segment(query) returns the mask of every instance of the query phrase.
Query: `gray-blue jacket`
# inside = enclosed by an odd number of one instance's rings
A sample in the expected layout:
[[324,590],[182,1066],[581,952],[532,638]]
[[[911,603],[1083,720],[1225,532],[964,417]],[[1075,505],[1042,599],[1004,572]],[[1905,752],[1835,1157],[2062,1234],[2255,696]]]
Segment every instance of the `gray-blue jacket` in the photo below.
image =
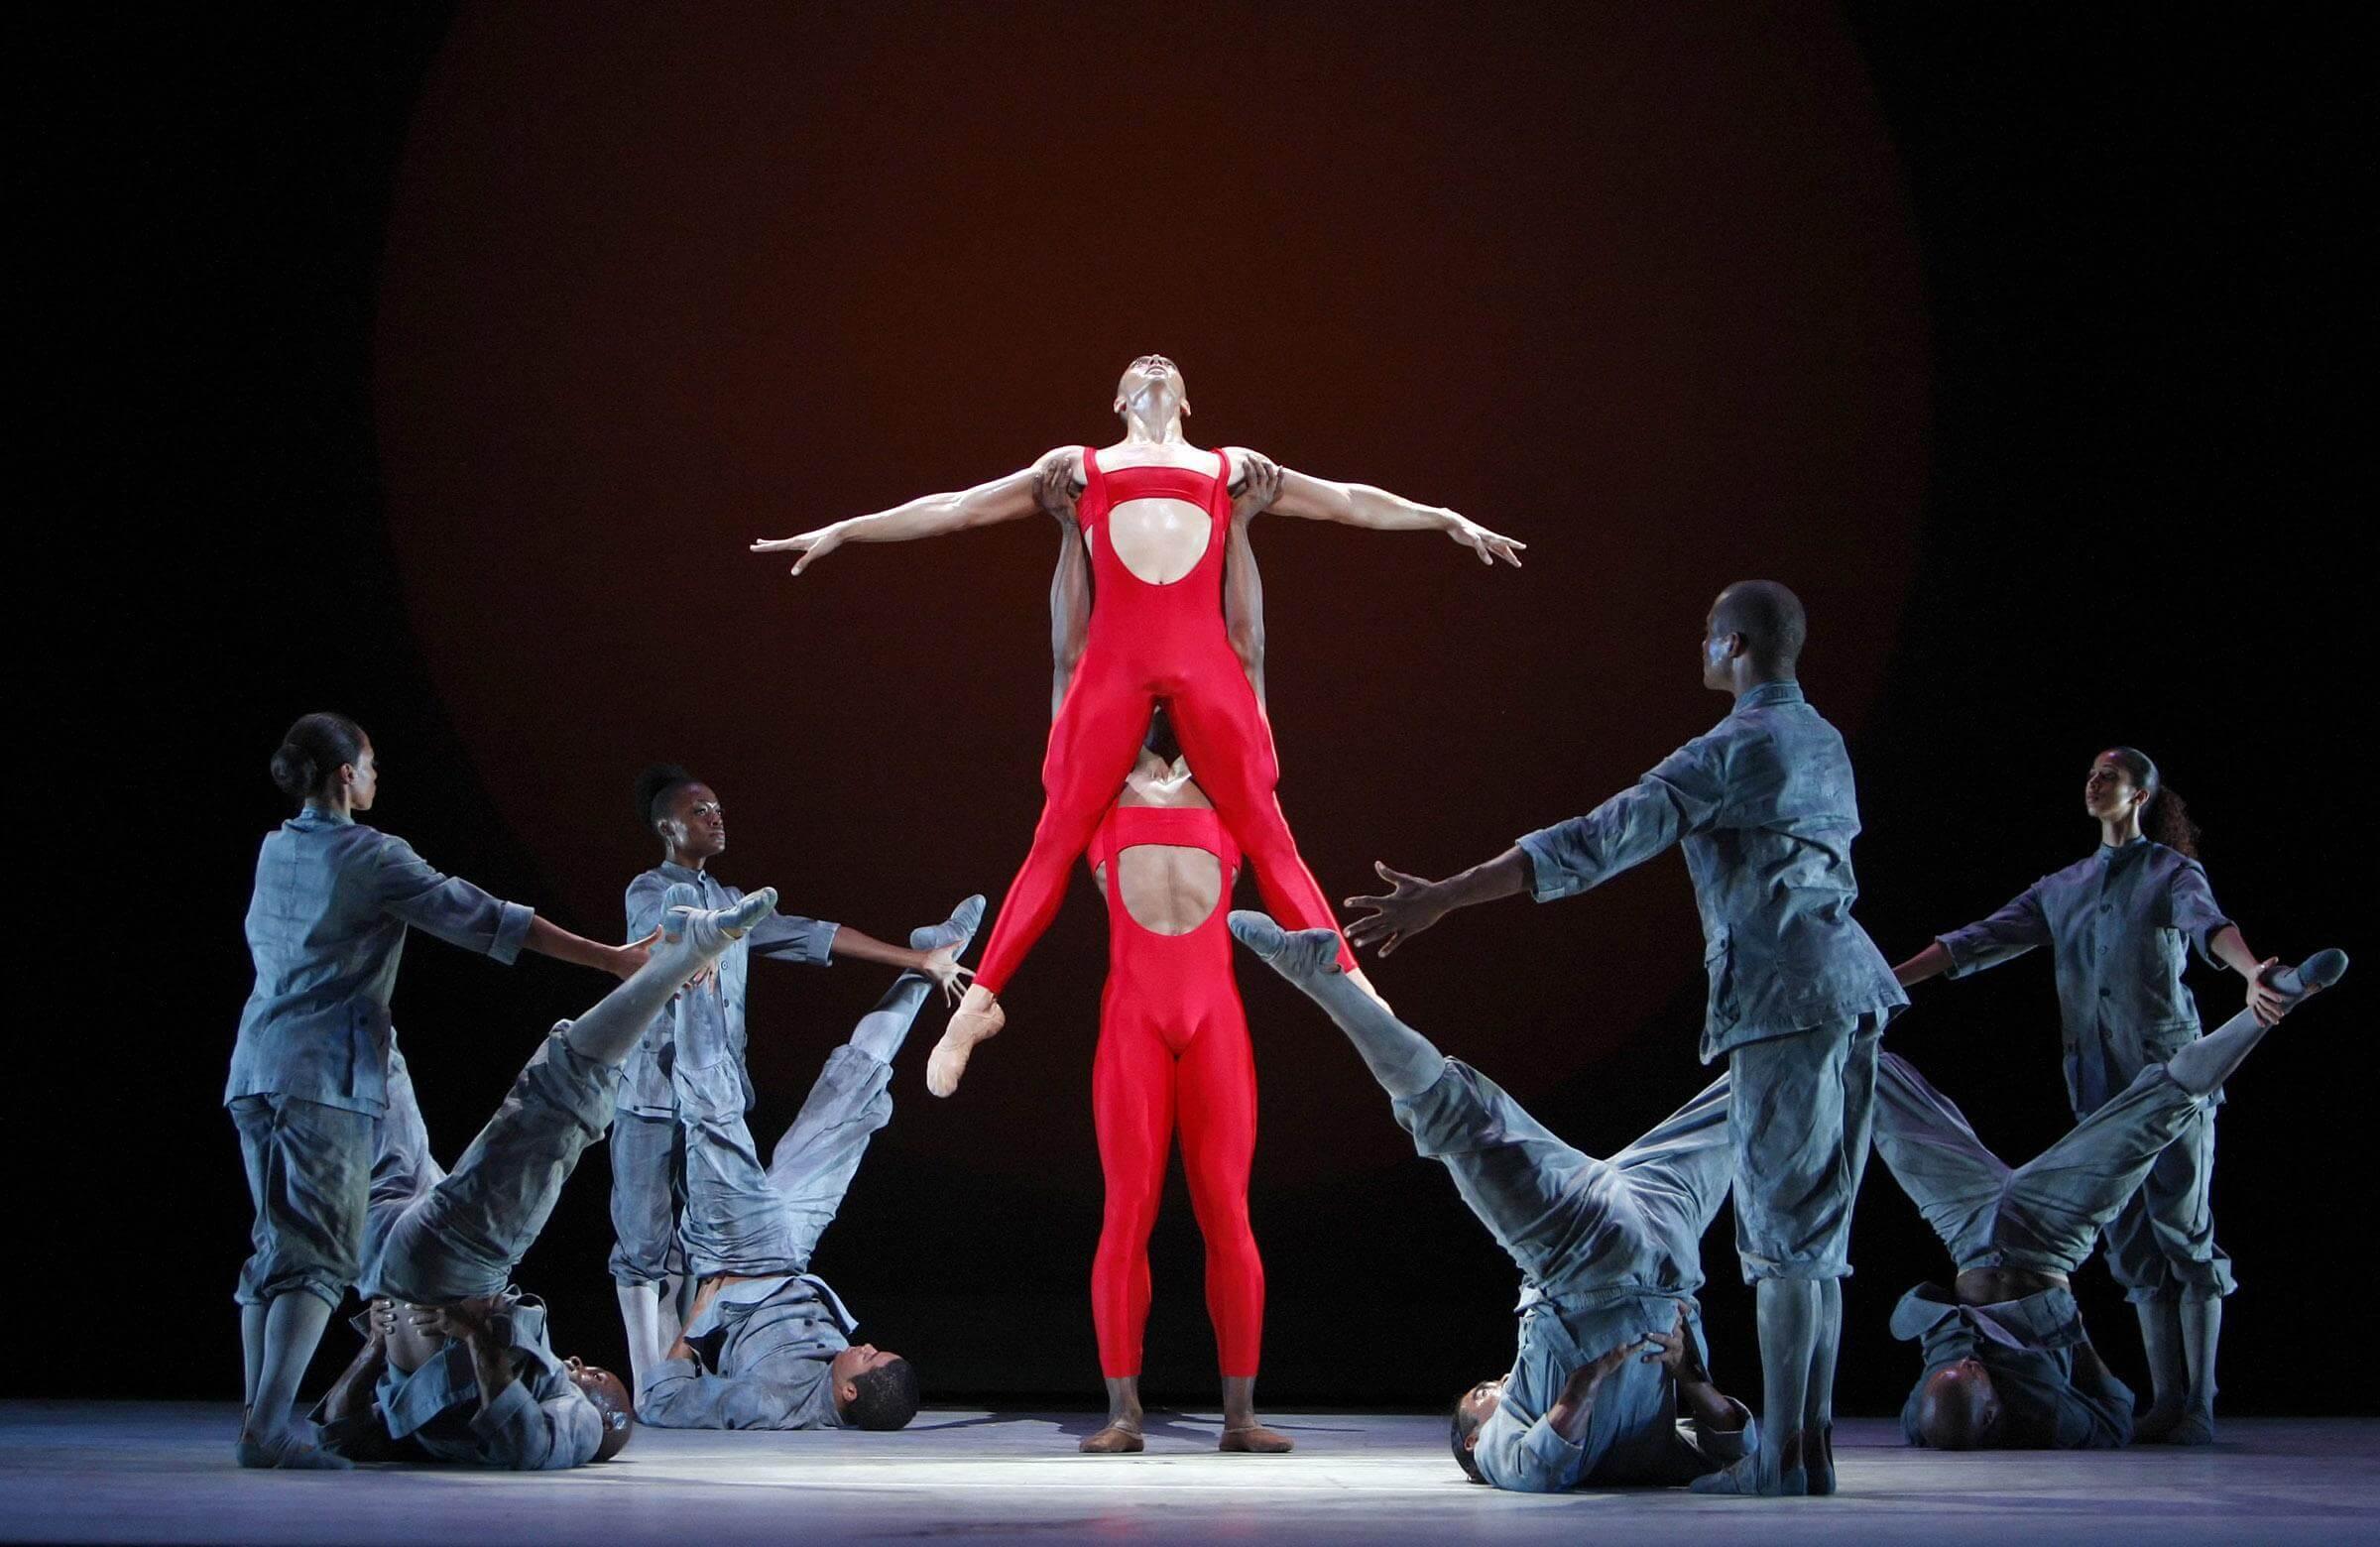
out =
[[1575,895],[1681,843],[1704,929],[1710,990],[1701,1056],[1709,1064],[1740,1045],[1904,1007],[1908,1002],[1883,957],[1850,913],[1858,892],[1849,850],[1859,828],[1852,770],[1840,733],[1807,704],[1798,682],[1780,681],[1753,686],[1713,730],[1679,748],[1630,787],[1584,815],[1518,839],[1532,866],[1532,895],[1539,901]]
[[393,1037],[389,1007],[408,930],[416,926],[450,943],[509,963],[516,958],[534,922],[534,911],[434,870],[401,839],[308,806],[264,839],[245,926],[257,977],[241,1020],[224,1096],[226,1104],[245,1096],[273,1093],[377,1116],[386,1108],[386,1062]]

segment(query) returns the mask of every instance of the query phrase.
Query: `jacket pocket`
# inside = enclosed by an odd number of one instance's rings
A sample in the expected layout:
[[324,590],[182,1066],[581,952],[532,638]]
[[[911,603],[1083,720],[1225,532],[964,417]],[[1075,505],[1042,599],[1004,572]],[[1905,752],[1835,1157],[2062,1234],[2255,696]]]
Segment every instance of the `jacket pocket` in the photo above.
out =
[[1737,1017],[1731,940],[1728,932],[1722,928],[1707,943],[1704,964],[1710,983],[1708,1010],[1710,1022],[1715,1026],[1730,1025]]

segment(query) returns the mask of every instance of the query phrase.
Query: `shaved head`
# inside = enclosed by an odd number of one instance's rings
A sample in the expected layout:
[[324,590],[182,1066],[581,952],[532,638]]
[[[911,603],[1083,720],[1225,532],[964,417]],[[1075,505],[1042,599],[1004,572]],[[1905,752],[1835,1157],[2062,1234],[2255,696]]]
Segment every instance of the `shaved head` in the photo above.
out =
[[1935,1449],[1958,1450],[1988,1448],[1997,1442],[2003,1411],[1987,1371],[1971,1357],[1945,1367],[1928,1377],[1921,1388],[1916,1424],[1923,1444]]
[[1806,614],[1797,596],[1782,583],[1766,580],[1741,580],[1728,585],[1719,596],[1713,611],[1713,628],[1716,633],[1740,635],[1746,654],[1761,671],[1791,676],[1807,634]]

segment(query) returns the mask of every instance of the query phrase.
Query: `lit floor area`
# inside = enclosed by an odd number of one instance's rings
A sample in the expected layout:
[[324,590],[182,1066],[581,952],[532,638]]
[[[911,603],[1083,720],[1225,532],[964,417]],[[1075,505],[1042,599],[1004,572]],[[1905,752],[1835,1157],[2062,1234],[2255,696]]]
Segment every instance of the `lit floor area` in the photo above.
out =
[[1906,1448],[1886,1421],[1850,1421],[1837,1433],[1843,1492],[1833,1499],[1740,1500],[1652,1491],[1537,1496],[1502,1494],[1461,1481],[1446,1454],[1443,1419],[1408,1415],[1268,1414],[1301,1448],[1288,1458],[1217,1455],[1213,1417],[1158,1415],[1139,1458],[1079,1457],[1073,1443],[1095,1423],[1089,1416],[931,1410],[899,1435],[642,1432],[620,1460],[566,1474],[514,1475],[419,1467],[303,1475],[243,1473],[230,1462],[236,1409],[221,1405],[0,1402],[0,1540],[203,1543],[728,1543],[771,1540],[993,1543],[1076,1539],[1105,1543],[1640,1541],[1662,1534],[1689,1543],[1826,1544],[1989,1542],[2010,1547],[2065,1541],[2320,1543],[2380,1540],[2380,1420],[2230,1419],[2212,1450],[1942,1455]]

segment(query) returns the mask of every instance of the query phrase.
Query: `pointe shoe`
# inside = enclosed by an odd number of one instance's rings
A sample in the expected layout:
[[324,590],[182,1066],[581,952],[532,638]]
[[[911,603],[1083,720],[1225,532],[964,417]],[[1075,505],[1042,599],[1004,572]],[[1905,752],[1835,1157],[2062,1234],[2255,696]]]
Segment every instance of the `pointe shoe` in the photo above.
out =
[[989,992],[971,988],[930,1056],[927,1071],[928,1091],[936,1097],[947,1098],[956,1091],[975,1045],[998,1034],[1005,1024],[1005,1012]]
[[1225,1453],[1266,1454],[1285,1454],[1295,1450],[1294,1440],[1258,1423],[1253,1423],[1237,1428],[1226,1428],[1219,1439],[1218,1450]]
[[1097,1455],[1141,1453],[1145,1447],[1142,1434],[1137,1430],[1111,1423],[1083,1439],[1078,1446],[1079,1453]]

